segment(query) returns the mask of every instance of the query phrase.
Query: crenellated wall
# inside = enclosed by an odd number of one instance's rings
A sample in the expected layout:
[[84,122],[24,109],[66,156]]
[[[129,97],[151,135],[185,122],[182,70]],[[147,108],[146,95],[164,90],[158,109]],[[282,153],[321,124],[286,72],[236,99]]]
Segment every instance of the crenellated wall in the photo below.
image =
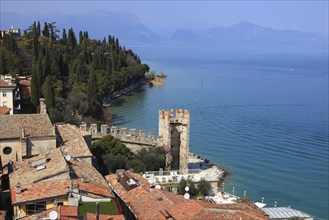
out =
[[135,153],[143,148],[162,147],[165,149],[166,157],[166,170],[179,170],[183,173],[187,173],[188,169],[189,142],[190,126],[190,111],[182,109],[178,109],[174,112],[173,108],[170,110],[159,110],[159,130],[158,137],[155,137],[154,131],[148,133],[144,130],[128,129],[124,127],[118,127],[114,126],[110,127],[106,125],[101,125],[101,129],[99,133],[96,124],[92,124],[89,128],[84,124],[80,125],[80,129],[87,131],[92,135],[92,139],[95,140],[99,139],[104,136],[109,134],[119,139],[129,148]]

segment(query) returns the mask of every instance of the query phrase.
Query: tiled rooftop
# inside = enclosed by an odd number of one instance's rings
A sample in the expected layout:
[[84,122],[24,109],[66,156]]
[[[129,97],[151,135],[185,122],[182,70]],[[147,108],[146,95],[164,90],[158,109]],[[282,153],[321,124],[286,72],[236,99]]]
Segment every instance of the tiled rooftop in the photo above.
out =
[[5,80],[1,78],[0,79],[0,87],[10,88],[14,88],[17,86],[15,84],[11,83],[9,83]]
[[[69,171],[68,166],[61,152],[60,148],[56,148],[47,152],[42,153],[39,155],[14,164],[14,172],[9,175],[10,179],[10,185],[15,186],[19,183],[20,185],[27,184],[32,184],[35,182],[46,180],[52,178],[61,174],[67,173],[66,177],[69,177]],[[38,170],[37,167],[45,166],[45,168]]]
[[61,137],[61,141],[63,145],[63,151],[65,155],[69,155],[73,157],[91,157],[92,155],[86,142],[83,136],[88,135],[87,133],[73,125],[67,124],[63,124],[59,125],[55,125]]
[[79,161],[75,160],[71,160],[70,163],[73,171],[78,179],[78,183],[79,187],[80,190],[85,192],[86,194],[87,192],[90,197],[97,198],[106,196],[109,197],[113,197],[113,195],[111,191],[111,189],[102,175],[96,170],[94,166],[82,160]]
[[150,191],[150,186],[146,180],[143,181],[141,175],[134,173],[130,173],[134,179],[138,180],[139,186],[135,188],[128,190],[118,181],[117,175],[108,175],[106,177],[115,191],[131,209],[138,219],[165,219],[169,218],[178,219],[203,219],[201,220],[210,219],[231,219],[262,220],[269,219],[262,210],[252,203],[239,203],[239,202],[232,204],[213,204],[201,201],[193,200],[186,200],[180,195],[176,195],[166,191],[154,189]]
[[14,115],[0,115],[0,123],[1,127],[0,132],[0,139],[11,138],[18,138],[22,136],[23,129],[25,136],[34,137],[47,137],[51,136],[55,137],[53,130],[53,127],[49,118],[47,114],[18,114]]
[[[125,220],[124,216],[122,215],[110,215],[100,214],[99,216],[99,220]],[[96,214],[94,213],[86,213],[86,220],[95,220],[96,218]]]
[[150,184],[140,175],[135,173],[131,173],[131,174],[135,180],[137,180],[139,186],[135,188],[128,191],[122,186],[118,180],[117,175],[115,174],[109,175],[105,177],[114,188],[124,200],[128,202],[140,197],[141,195],[146,194],[150,191]]
[[65,220],[76,220],[78,215],[78,207],[72,206],[57,206],[55,207],[42,212],[32,215],[26,216],[22,218],[19,219],[22,220],[31,220],[44,219],[49,217],[49,213],[52,211],[56,211],[58,215],[58,218],[56,219]]
[[[55,188],[57,182],[52,180],[59,180],[66,181],[64,186],[68,185],[68,181],[70,177],[77,180],[80,191],[84,193],[84,195],[93,198],[113,197],[111,190],[103,176],[90,164],[80,159],[76,160],[71,159],[68,163],[65,159],[59,147],[29,159],[14,164],[14,172],[9,175],[11,188],[14,190],[11,195],[18,199],[12,199],[17,203],[27,201],[29,201],[34,198],[46,198],[56,196],[58,195]],[[39,192],[35,186],[38,186],[49,189],[49,193],[38,194]],[[23,192],[16,196],[15,193],[15,186],[20,185],[24,192]],[[51,183],[55,184],[53,189],[51,185],[46,185]],[[69,166],[71,166],[71,173],[69,170]],[[30,192],[26,194],[25,191]],[[35,189],[35,195],[33,195]]]
[[40,182],[32,184],[25,185],[25,184],[20,186],[21,192],[19,193],[16,192],[17,188],[17,186],[11,186],[10,189],[12,203],[13,205],[27,202],[32,201],[48,198],[52,198],[61,196],[65,196],[67,194],[69,187],[69,183],[67,179],[57,179],[59,180],[54,180],[50,181]]
[[26,86],[28,86],[26,87],[31,86],[31,80],[25,79],[24,80],[20,80],[19,83],[21,85]]
[[0,115],[5,115],[9,113],[11,109],[11,108],[4,106],[0,106]]

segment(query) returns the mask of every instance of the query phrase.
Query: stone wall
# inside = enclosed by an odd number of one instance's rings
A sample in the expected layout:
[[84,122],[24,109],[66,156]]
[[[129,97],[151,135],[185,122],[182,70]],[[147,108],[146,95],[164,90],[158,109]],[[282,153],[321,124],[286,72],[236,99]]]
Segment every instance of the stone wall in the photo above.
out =
[[177,109],[174,115],[174,109],[169,110],[159,110],[159,128],[158,143],[165,149],[166,155],[166,169],[179,170],[182,172],[186,172],[188,169],[189,140],[190,124],[190,114],[189,110]]
[[80,129],[87,131],[92,135],[92,140],[97,140],[109,134],[119,139],[130,149],[135,153],[144,148],[148,149],[152,147],[162,147],[165,149],[166,157],[166,170],[179,170],[184,173],[186,173],[188,169],[189,142],[190,128],[190,114],[189,110],[177,109],[174,115],[174,109],[169,110],[159,110],[159,130],[158,137],[155,137],[154,132],[147,132],[144,130],[128,129],[124,127],[120,128],[115,126],[109,127],[106,125],[102,125],[99,132],[96,124],[91,124],[89,128],[84,124],[80,125]]

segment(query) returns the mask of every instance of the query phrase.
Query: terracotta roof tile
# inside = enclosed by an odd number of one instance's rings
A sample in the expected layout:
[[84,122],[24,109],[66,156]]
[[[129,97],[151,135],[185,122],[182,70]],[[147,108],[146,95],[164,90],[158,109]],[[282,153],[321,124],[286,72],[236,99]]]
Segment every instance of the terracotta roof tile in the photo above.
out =
[[10,113],[11,108],[4,106],[0,106],[0,115],[5,115],[9,114],[9,111]]
[[72,206],[57,206],[55,207],[42,212],[36,214],[30,215],[20,218],[18,219],[23,220],[32,220],[48,218],[51,211],[56,211],[58,214],[58,219],[61,220],[76,220],[78,215],[78,207]]
[[[99,216],[99,220],[125,220],[124,216],[122,215],[110,215],[100,214]],[[89,220],[95,220],[96,218],[96,214],[94,213],[86,213],[86,219]]]
[[17,114],[15,115],[0,115],[0,123],[1,127],[0,132],[0,139],[9,138],[20,138],[22,134],[22,130],[24,130],[25,136],[34,137],[51,137],[49,136],[55,137],[54,130],[48,115],[46,114]]
[[[39,155],[25,160],[21,162],[16,162],[14,165],[14,172],[9,175],[10,181],[10,186],[15,186],[19,184],[33,184],[33,183],[46,180],[62,174],[67,178],[69,177],[69,171],[68,166],[61,152],[60,148],[56,148],[47,152],[42,153]],[[38,170],[37,167],[40,166],[45,166],[45,168]]]
[[77,218],[71,218],[69,217],[74,217],[78,216],[78,207],[72,206],[60,206],[60,219],[62,220],[75,219]]
[[39,200],[47,198],[57,197],[66,195],[69,187],[69,183],[68,180],[64,179],[59,179],[61,180],[55,180],[25,185],[20,185],[21,190],[20,194],[16,192],[17,187],[15,186],[11,186],[10,189],[11,197],[13,206],[14,204],[25,203],[31,201]]
[[73,157],[92,157],[92,155],[86,142],[83,136],[87,135],[85,132],[78,128],[73,125],[67,124],[64,124],[60,125],[56,125],[56,127],[61,138],[62,143],[60,144],[63,144],[63,151],[65,155],[69,155]]
[[119,195],[132,211],[138,219],[168,219],[168,218],[189,220],[190,219],[199,219],[203,220],[207,219],[240,219],[240,218],[248,220],[267,220],[269,219],[264,212],[252,203],[217,204],[213,204],[201,201],[193,200],[186,200],[180,195],[176,195],[163,190],[150,190],[150,185],[146,180],[142,181],[142,176],[138,174],[132,173],[131,174],[134,178],[139,181],[139,185],[135,188],[128,190],[125,189],[118,180],[116,175],[110,175],[106,176],[107,180],[109,181],[115,192]]
[[11,83],[9,83],[5,80],[1,78],[0,79],[0,87],[10,88],[14,88],[17,86],[15,84]]
[[27,87],[31,86],[31,80],[27,79],[23,79],[25,80],[20,80],[19,83],[20,85],[27,86]]
[[113,197],[113,195],[111,191],[111,189],[106,181],[102,175],[98,172],[94,166],[82,160],[71,160],[70,163],[71,166],[78,179],[79,189],[90,194],[90,196],[97,198],[106,196],[109,197]]

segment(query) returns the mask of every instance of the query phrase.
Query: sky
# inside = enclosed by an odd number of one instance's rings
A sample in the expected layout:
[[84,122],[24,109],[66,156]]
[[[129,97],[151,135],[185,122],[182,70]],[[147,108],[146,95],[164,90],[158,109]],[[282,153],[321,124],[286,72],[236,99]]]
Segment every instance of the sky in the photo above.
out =
[[[243,21],[251,22],[255,24],[280,30],[289,29],[302,31],[322,33],[328,35],[328,0],[315,0],[307,1],[303,0],[287,1],[283,0],[277,1],[262,0],[254,1],[237,1],[233,0],[229,1],[133,1],[112,1],[108,0],[98,1],[88,1],[84,0],[68,1],[60,0],[62,1],[32,1],[24,0],[20,1],[10,0],[1,0],[1,6],[0,12],[10,12],[24,14],[40,13],[45,15],[50,13],[77,14],[86,13],[92,11],[126,11],[135,15],[146,25],[154,29],[172,29],[184,27],[189,28],[213,27],[218,25],[227,26]],[[6,18],[1,15],[1,20]]]

